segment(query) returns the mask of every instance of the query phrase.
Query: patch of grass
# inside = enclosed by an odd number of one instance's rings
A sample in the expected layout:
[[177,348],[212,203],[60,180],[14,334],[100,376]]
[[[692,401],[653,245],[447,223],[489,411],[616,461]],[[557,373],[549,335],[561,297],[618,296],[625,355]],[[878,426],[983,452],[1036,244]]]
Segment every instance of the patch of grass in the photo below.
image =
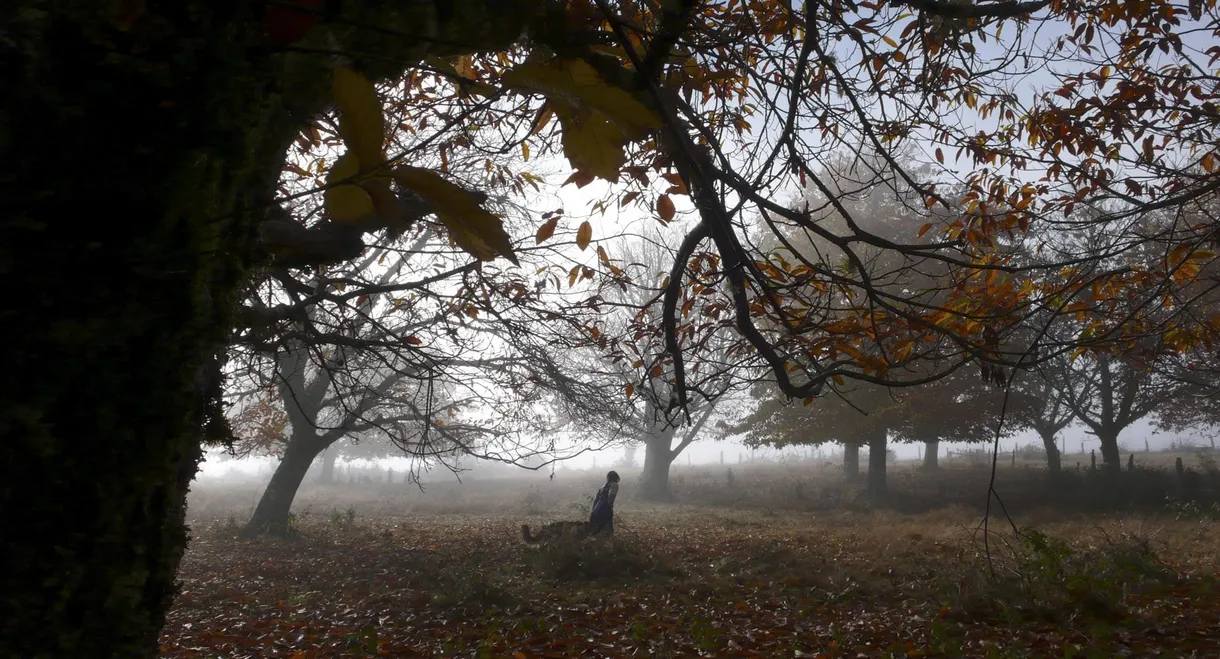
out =
[[535,549],[528,550],[527,563],[534,572],[561,582],[637,579],[652,577],[666,579],[676,576],[678,572],[662,557],[653,552],[647,552],[634,542],[616,537],[609,538],[563,539],[557,542],[544,544]]
[[967,566],[956,585],[955,609],[965,616],[986,616],[1014,623],[1033,621],[1074,624],[1080,621],[1116,621],[1128,617],[1126,602],[1130,595],[1168,591],[1183,581],[1182,577],[1167,563],[1160,558],[1147,537],[1127,532],[1112,534],[1102,531],[1073,543],[1034,529],[1025,529],[1016,537],[994,534],[988,551],[976,537],[965,556]]

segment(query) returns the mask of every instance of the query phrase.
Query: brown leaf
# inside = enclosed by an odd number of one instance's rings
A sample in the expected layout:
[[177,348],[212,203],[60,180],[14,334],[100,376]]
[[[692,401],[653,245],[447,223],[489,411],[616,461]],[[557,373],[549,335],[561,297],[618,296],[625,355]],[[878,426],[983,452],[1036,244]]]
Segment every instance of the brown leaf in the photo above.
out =
[[576,238],[576,244],[582,251],[587,248],[592,238],[592,226],[588,221],[584,221],[579,227]]
[[662,221],[667,222],[671,221],[674,217],[676,212],[675,207],[669,195],[662,195],[658,197],[656,207],[657,213]]
[[536,244],[541,244],[552,237],[557,226],[560,216],[556,215],[542,224],[538,229],[536,233]]

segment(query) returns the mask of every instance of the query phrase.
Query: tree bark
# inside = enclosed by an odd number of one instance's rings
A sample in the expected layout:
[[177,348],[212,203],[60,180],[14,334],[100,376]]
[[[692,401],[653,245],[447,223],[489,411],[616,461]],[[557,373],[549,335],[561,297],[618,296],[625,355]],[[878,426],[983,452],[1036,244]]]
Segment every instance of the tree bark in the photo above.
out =
[[1121,454],[1118,445],[1118,432],[1096,433],[1100,443],[1100,447],[1103,460],[1103,465],[1105,469],[1115,472],[1121,471],[1122,463]]
[[885,428],[872,432],[868,440],[869,452],[869,464],[867,482],[867,490],[873,494],[880,494],[886,492],[886,466],[887,434]]
[[334,481],[334,475],[335,465],[339,451],[328,448],[323,452],[321,469],[318,479],[318,483],[323,484],[332,484]]
[[1053,432],[1041,432],[1040,430],[1039,434],[1043,442],[1047,457],[1047,461],[1048,471],[1052,478],[1057,477],[1061,472],[1061,455]]
[[938,458],[939,439],[925,440],[923,463],[923,467],[925,471],[937,471],[939,467]]
[[274,535],[285,535],[291,530],[289,522],[291,506],[296,494],[310,467],[319,454],[326,449],[327,444],[313,435],[312,429],[308,429],[309,436],[294,435],[289,441],[283,457],[272,476],[250,520],[243,531],[247,535],[255,535],[263,533]]
[[860,472],[859,459],[859,444],[849,442],[844,444],[844,453],[843,464],[845,477],[849,481],[855,481],[859,479]]
[[[330,58],[269,49],[262,3],[131,3],[114,6],[81,0],[13,0],[0,4],[0,148],[7,166],[0,175],[0,272],[13,293],[0,310],[0,321],[9,332],[0,396],[0,608],[0,657],[156,657],[159,631],[175,591],[174,575],[186,543],[185,496],[198,464],[201,438],[223,438],[219,369],[237,301],[253,266],[265,259],[256,236],[274,197],[285,152],[304,118],[323,110],[330,97]],[[377,55],[359,58],[372,77],[394,74],[430,50],[441,55],[502,47],[518,39],[535,3],[466,0],[459,3],[341,3],[346,22],[338,48]],[[417,41],[402,37],[423,24],[431,36]]]
[[0,142],[7,167],[0,177],[0,270],[11,289],[0,316],[9,335],[0,401],[0,593],[0,657],[154,657],[163,619],[175,593],[174,576],[187,540],[185,498],[199,461],[201,439],[224,436],[223,414],[218,411],[219,365],[237,295],[254,258],[256,210],[270,203],[293,123],[277,104],[246,46],[255,35],[236,4],[203,4],[162,15],[136,14],[128,30],[95,3],[17,1],[0,9],[5,35],[0,44]]
[[656,502],[669,501],[672,497],[669,487],[669,474],[671,465],[676,455],[671,448],[671,444],[675,429],[669,428],[665,430],[650,434],[645,440],[645,459],[640,482],[640,496],[643,500]]

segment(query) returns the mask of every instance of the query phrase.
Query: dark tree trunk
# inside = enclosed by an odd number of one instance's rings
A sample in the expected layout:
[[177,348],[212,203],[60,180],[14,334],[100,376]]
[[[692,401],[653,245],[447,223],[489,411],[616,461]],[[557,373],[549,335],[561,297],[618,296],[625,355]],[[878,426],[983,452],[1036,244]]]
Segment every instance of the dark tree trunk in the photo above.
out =
[[843,466],[845,476],[848,481],[855,481],[859,479],[860,472],[859,455],[860,444],[852,443],[844,443],[844,450]]
[[232,310],[254,255],[256,213],[270,202],[293,124],[276,103],[258,62],[244,46],[256,38],[257,22],[231,12],[247,3],[203,4],[158,15],[140,5],[129,10],[132,23],[93,2],[39,3],[16,1],[0,9],[5,35],[0,44],[0,141],[7,166],[0,176],[0,272],[14,293],[5,300],[0,318],[9,334],[0,403],[0,593],[0,657],[155,657],[159,631],[175,592],[174,576],[187,540],[185,497],[199,461],[201,439],[223,436],[218,358],[228,338]]
[[1052,479],[1056,477],[1062,472],[1061,463],[1061,455],[1053,432],[1038,432],[1043,442],[1047,458],[1048,471]]
[[287,446],[284,455],[272,476],[245,530],[246,535],[266,534],[279,535],[286,534],[290,529],[290,511],[293,500],[310,467],[319,454],[326,449],[326,444],[313,435],[311,430],[307,430],[305,435],[292,437]]
[[937,471],[939,467],[938,460],[939,439],[925,440],[923,463],[923,467],[925,471]]
[[1110,471],[1117,472],[1121,471],[1122,461],[1117,439],[1118,433],[1114,432],[1112,433],[1098,433],[1104,468]]
[[675,456],[671,447],[674,431],[670,429],[665,431],[655,433],[648,436],[645,443],[645,459],[640,482],[640,497],[646,501],[669,501],[672,497],[669,487],[670,467]]
[[334,475],[335,465],[339,451],[332,448],[325,450],[322,456],[322,461],[321,468],[318,479],[318,483],[323,484],[332,484],[334,481]]
[[887,433],[885,428],[872,433],[868,440],[869,452],[869,459],[867,483],[867,490],[874,494],[880,494],[886,491],[886,463]]
[[[0,309],[0,320],[7,331],[0,401],[0,657],[155,657],[160,627],[175,591],[174,576],[186,542],[185,497],[200,456],[200,440],[224,436],[218,364],[249,269],[263,259],[256,247],[258,224],[272,206],[284,155],[303,119],[323,109],[330,97],[330,57],[286,53],[268,46],[262,3],[128,3],[121,6],[82,0],[11,0],[0,4],[0,154],[8,165],[0,175],[0,271],[12,293]],[[378,55],[363,61],[389,75],[433,49],[455,51],[498,47],[520,37],[525,12],[470,10],[451,12],[436,34],[462,34],[461,48],[403,38],[400,34],[440,13],[429,3],[344,3],[363,26],[386,21],[345,48]]]

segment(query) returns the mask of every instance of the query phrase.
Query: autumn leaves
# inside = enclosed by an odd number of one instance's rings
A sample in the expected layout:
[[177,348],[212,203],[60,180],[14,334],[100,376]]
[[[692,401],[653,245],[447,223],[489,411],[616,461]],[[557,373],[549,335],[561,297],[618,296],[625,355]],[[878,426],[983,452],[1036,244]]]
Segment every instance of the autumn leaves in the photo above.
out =
[[328,175],[324,201],[326,211],[332,221],[343,223],[359,222],[371,217],[378,221],[378,227],[397,233],[405,229],[407,224],[397,197],[390,187],[391,180],[420,197],[431,206],[457,245],[480,260],[489,261],[498,256],[517,262],[501,218],[482,208],[467,191],[430,170],[403,165],[390,166],[384,153],[384,119],[380,100],[372,83],[360,74],[346,67],[336,67],[334,74],[334,98],[338,110],[340,131],[348,150],[334,162]]
[[[501,218],[482,207],[469,192],[432,170],[391,163],[384,152],[384,116],[374,85],[362,75],[344,66],[335,68],[333,91],[346,152],[333,163],[326,180],[325,209],[331,220],[340,223],[372,223],[371,229],[384,229],[398,234],[408,225],[390,182],[422,198],[447,228],[454,243],[480,260],[489,261],[499,256],[518,263]],[[662,126],[661,118],[627,91],[607,83],[588,63],[578,59],[555,58],[545,61],[527,61],[507,71],[501,78],[505,88],[546,96],[548,103],[537,130],[553,116],[561,123],[563,152],[577,172],[574,176],[586,182],[598,177],[614,183],[627,160],[626,149],[628,142],[643,139]],[[581,249],[588,247],[593,229],[587,222],[579,229],[576,240]],[[657,209],[665,220],[673,218],[674,208],[667,195]],[[537,242],[549,238],[555,227],[551,223],[549,231],[538,231]]]

